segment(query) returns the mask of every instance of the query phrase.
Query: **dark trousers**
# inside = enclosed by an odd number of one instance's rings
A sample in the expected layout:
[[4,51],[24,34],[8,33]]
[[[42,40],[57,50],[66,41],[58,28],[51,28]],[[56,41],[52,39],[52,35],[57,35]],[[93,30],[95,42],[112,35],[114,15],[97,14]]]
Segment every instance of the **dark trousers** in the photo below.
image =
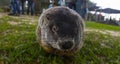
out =
[[21,2],[22,14],[24,14],[24,7],[25,1],[26,0],[22,1]]
[[11,0],[11,6],[12,14],[20,14],[20,0]]
[[76,3],[68,2],[65,4],[70,8],[76,10]]
[[83,6],[83,0],[77,0],[76,5],[76,12],[78,12],[80,16],[84,19],[85,19],[87,13],[87,9],[84,7]]
[[28,0],[28,4],[27,13],[28,15],[31,11],[31,15],[34,15],[34,4],[33,0]]

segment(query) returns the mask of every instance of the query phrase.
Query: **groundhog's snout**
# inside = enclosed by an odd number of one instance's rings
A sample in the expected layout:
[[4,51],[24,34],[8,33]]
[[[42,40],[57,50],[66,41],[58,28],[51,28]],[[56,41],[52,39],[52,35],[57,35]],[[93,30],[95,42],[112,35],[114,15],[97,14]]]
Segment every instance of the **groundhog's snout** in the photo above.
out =
[[72,49],[74,44],[73,43],[72,41],[62,41],[64,42],[60,42],[59,45],[62,50],[68,50]]

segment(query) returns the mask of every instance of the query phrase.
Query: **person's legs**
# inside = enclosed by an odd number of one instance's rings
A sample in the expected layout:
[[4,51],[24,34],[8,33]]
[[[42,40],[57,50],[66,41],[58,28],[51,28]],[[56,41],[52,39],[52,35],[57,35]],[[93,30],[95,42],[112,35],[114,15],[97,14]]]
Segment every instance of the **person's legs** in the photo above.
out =
[[57,3],[59,7],[61,4],[61,0],[57,0],[59,1]]
[[24,13],[24,5],[25,1],[21,1],[22,13],[23,15]]
[[85,20],[86,18],[87,11],[86,8],[83,8],[82,11],[84,11],[80,13],[83,13],[82,16]]
[[76,3],[73,3],[72,5],[74,10],[76,10]]
[[76,5],[76,12],[81,16],[82,16],[83,19],[83,12],[82,7],[81,9],[82,4],[81,0],[77,0]]
[[16,8],[17,14],[20,14],[20,0],[16,0]]
[[11,0],[11,9],[12,13],[9,14],[12,15],[16,14],[15,2],[14,0]]
[[49,4],[48,8],[52,8],[53,6],[53,4]]
[[34,15],[34,2],[31,2],[31,15]]
[[68,7],[72,9],[72,2],[68,2],[67,5]]
[[28,1],[27,7],[28,5],[27,10],[27,15],[29,15],[30,6],[30,2]]

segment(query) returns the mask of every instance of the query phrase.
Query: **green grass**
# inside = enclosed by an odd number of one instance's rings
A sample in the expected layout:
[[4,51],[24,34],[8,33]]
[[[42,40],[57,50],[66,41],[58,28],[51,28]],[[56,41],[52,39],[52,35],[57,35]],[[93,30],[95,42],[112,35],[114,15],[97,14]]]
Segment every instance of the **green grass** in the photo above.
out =
[[3,12],[4,11],[0,6],[0,12]]
[[[9,64],[64,64],[64,61],[62,57],[60,56],[48,54],[40,47],[36,40],[35,31],[37,23],[37,21],[38,17],[35,17],[36,21],[35,19],[34,24],[29,24],[30,20],[29,20],[26,18],[16,18],[8,16],[2,16],[4,17],[0,18],[0,64],[2,63]],[[85,32],[84,44],[82,49],[75,55],[74,64],[120,64],[120,37],[113,37],[107,34],[102,34],[98,32]],[[87,22],[87,24],[86,26],[90,28],[103,29],[99,27],[102,25],[104,29],[109,29],[105,27],[112,27],[118,30],[119,28],[115,26],[111,26],[107,25],[99,24],[92,22]],[[13,25],[8,22],[15,22],[19,24],[13,24]],[[23,20],[26,19],[26,21]],[[32,18],[34,18],[33,16]],[[111,30],[113,30],[112,28]]]
[[91,28],[103,30],[109,30],[116,31],[120,31],[120,26],[116,26],[104,24],[93,22],[86,22],[86,26],[87,28]]

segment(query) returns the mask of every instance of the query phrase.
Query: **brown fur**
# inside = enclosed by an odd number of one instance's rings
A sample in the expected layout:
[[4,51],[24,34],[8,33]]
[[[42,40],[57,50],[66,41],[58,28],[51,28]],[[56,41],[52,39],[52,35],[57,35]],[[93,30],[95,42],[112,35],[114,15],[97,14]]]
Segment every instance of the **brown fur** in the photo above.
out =
[[58,54],[63,55],[70,56],[79,51],[83,44],[83,36],[84,26],[84,22],[80,16],[74,11],[66,7],[53,7],[55,8],[48,9],[41,14],[38,24],[36,31],[37,39],[42,47],[43,47],[43,49],[50,53]]

